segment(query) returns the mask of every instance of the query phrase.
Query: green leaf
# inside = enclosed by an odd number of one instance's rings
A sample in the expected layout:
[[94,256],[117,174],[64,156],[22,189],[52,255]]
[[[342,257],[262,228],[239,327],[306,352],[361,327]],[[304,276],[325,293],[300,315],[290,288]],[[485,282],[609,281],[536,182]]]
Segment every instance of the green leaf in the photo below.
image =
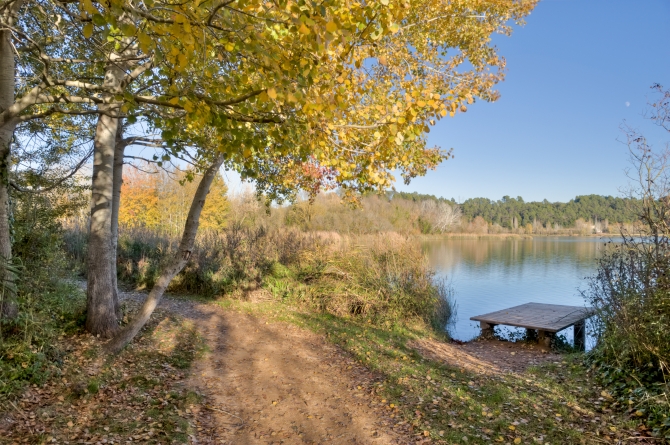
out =
[[100,14],[94,14],[92,18],[93,23],[98,26],[103,26],[107,24],[107,22],[104,17]]

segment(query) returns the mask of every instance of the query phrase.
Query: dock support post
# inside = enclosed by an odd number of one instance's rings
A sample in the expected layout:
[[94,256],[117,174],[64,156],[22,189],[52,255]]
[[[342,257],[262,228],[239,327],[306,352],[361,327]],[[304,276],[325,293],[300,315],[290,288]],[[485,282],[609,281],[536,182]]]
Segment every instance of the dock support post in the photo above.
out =
[[575,348],[581,351],[585,350],[586,333],[585,324],[584,320],[578,322],[573,325],[573,330],[574,344]]
[[534,329],[527,328],[526,331],[526,341],[532,342],[530,341],[536,341],[538,337],[537,331]]
[[548,348],[552,347],[551,346],[551,341],[555,335],[553,332],[544,331],[542,330],[538,330],[538,343],[542,346]]
[[494,327],[497,325],[487,323],[482,321],[480,321],[481,335],[482,337],[487,338],[493,337],[494,331]]

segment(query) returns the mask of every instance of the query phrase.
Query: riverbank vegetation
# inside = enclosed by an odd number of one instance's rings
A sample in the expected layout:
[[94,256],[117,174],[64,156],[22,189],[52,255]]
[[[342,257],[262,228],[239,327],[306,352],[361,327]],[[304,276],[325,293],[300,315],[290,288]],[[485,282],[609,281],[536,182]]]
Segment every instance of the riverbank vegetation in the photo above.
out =
[[[596,328],[598,344],[589,357],[599,377],[613,392],[621,405],[635,406],[649,421],[658,435],[670,438],[670,318],[670,202],[670,164],[670,147],[655,150],[638,129],[623,127],[630,154],[631,168],[629,173],[632,184],[629,194],[640,202],[638,210],[639,223],[632,234],[624,232],[622,241],[610,245],[599,261],[597,274],[589,279],[584,295],[586,300],[597,309]],[[656,124],[670,132],[670,91],[665,91],[658,85],[653,87],[657,100],[650,105],[649,118]]]

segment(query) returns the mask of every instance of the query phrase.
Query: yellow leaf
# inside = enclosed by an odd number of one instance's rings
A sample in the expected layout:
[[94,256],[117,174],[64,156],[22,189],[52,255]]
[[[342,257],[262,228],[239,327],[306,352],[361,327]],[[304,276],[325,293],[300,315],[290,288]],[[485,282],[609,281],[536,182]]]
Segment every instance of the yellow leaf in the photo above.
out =
[[514,439],[514,443],[516,444],[520,444],[521,442],[521,438],[518,438],[518,437]]
[[275,99],[277,98],[277,93],[275,89],[273,88],[269,88],[267,91],[267,96],[274,100]]
[[400,28],[398,24],[394,24],[389,27],[389,30],[394,34],[398,32]]
[[235,50],[233,49],[235,48],[233,43],[228,42],[228,43],[225,44],[225,49],[230,52],[231,51]]
[[150,36],[145,33],[141,32],[140,32],[138,36],[138,39],[141,47],[143,51],[147,51],[151,48],[152,40]]
[[310,34],[310,29],[303,23],[298,30],[301,34],[307,35]]
[[94,7],[91,1],[92,0],[83,0],[82,3],[84,10],[88,13],[92,15],[99,13],[98,9]]
[[610,426],[609,429],[614,432],[618,429],[614,426]]
[[169,103],[173,105],[177,105],[179,102],[179,97],[174,97],[168,101]]
[[510,425],[509,428],[509,429],[513,431],[517,428],[513,425]]
[[186,56],[186,55],[180,53],[177,57],[177,67],[174,67],[179,71],[181,71],[185,69],[187,65],[188,60]]
[[92,23],[88,23],[84,26],[83,30],[83,34],[86,39],[90,38],[93,32],[93,25]]
[[380,0],[381,4],[385,6],[387,6],[389,4],[389,0]]
[[328,22],[326,26],[326,30],[331,33],[333,33],[337,31],[338,27],[336,23],[332,21],[330,22]]

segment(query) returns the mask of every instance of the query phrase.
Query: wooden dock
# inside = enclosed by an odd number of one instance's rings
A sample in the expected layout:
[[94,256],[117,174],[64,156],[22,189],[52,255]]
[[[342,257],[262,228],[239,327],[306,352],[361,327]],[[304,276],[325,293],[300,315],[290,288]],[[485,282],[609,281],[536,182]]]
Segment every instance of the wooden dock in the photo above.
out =
[[540,343],[548,347],[555,333],[571,326],[574,326],[574,342],[576,347],[583,350],[585,346],[585,320],[592,316],[594,312],[592,308],[585,307],[535,303],[528,303],[518,306],[482,315],[471,317],[471,320],[479,321],[483,335],[492,334],[495,325],[505,325],[526,328],[533,336],[537,330],[537,337]]

